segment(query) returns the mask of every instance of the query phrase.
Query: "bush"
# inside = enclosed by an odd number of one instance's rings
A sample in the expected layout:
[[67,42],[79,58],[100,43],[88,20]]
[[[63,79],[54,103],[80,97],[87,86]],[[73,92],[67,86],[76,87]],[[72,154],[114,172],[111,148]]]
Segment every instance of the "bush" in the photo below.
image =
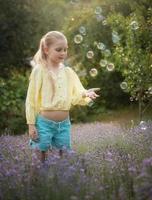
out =
[[28,82],[28,73],[23,73],[25,72],[20,73],[17,71],[12,71],[9,79],[5,79],[1,77],[0,78],[0,89],[1,93],[0,104],[0,119],[1,117],[0,126],[0,134],[5,133],[11,132],[11,134],[18,134],[25,133],[26,128],[25,115],[25,99]]

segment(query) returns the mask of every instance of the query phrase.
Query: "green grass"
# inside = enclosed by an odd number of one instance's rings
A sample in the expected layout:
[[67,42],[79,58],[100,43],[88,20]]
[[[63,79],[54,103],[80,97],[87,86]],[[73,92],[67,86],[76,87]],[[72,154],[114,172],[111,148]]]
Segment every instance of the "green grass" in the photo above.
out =
[[[131,121],[132,120],[134,120],[135,124],[137,122],[139,122],[139,116],[138,107],[133,105],[132,105],[125,107],[117,109],[118,110],[110,110],[104,113],[100,114],[94,114],[96,115],[89,116],[88,122],[96,121],[109,122],[118,122],[124,124]],[[143,119],[141,120],[152,120],[152,107],[148,109],[147,109],[143,116]]]

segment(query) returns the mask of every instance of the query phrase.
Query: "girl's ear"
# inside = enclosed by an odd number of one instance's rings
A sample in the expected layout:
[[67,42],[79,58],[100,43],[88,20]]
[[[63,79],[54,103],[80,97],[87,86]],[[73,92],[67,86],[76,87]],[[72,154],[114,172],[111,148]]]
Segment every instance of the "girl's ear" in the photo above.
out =
[[45,54],[48,55],[48,53],[49,49],[46,47],[43,48]]

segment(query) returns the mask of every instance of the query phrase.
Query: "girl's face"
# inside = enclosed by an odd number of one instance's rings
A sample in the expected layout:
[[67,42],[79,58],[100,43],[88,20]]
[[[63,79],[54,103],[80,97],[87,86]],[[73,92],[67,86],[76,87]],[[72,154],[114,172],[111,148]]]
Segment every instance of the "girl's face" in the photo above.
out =
[[58,64],[64,61],[64,60],[67,56],[67,51],[68,47],[67,42],[65,39],[58,39],[58,40],[56,39],[50,47],[45,49],[45,53],[47,54],[48,58],[49,61],[54,64]]

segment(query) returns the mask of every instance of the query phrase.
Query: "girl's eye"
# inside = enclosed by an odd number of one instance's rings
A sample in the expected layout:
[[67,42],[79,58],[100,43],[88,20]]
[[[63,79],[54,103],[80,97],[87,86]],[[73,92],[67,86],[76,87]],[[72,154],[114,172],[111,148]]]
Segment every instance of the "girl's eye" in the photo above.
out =
[[55,50],[59,52],[63,50],[61,48],[57,48],[59,49],[57,49]]
[[66,47],[65,49],[59,48],[57,48],[56,51],[61,52],[63,50],[65,53],[67,51]]

